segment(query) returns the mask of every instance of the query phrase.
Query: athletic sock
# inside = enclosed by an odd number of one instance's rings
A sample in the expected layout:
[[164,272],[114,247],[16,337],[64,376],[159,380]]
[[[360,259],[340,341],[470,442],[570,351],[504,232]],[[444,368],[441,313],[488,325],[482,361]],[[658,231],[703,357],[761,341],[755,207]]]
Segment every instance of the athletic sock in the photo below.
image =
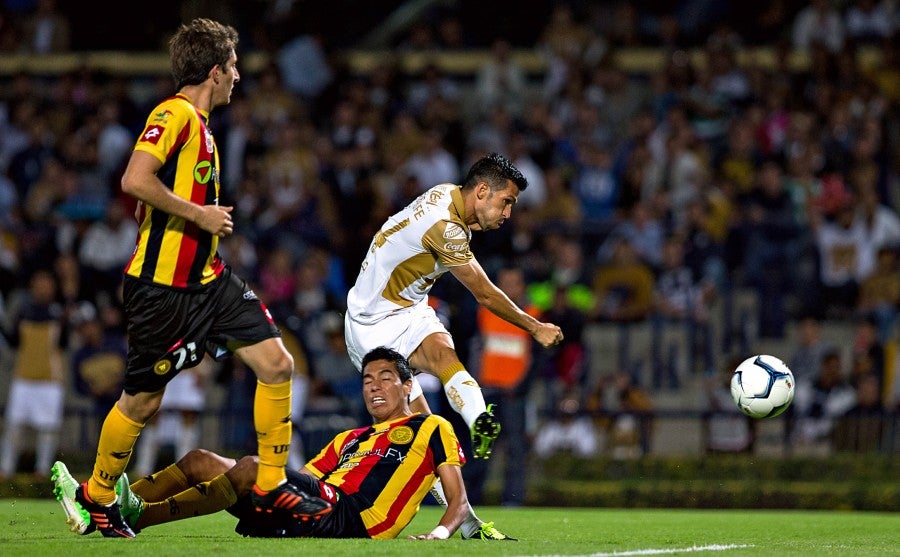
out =
[[144,425],[130,419],[121,412],[118,405],[114,405],[104,421],[101,431],[94,468],[87,487],[88,494],[92,500],[102,505],[109,505],[116,501],[115,483],[124,471],[129,461],[136,442]]
[[459,413],[470,429],[474,422],[480,414],[486,411],[486,405],[480,387],[475,379],[465,369],[462,363],[457,362],[441,372],[438,376],[442,383],[448,400],[452,408]]
[[256,483],[262,491],[270,491],[286,480],[284,468],[287,464],[292,430],[292,424],[290,420],[291,408],[291,381],[275,384],[266,384],[258,381],[254,402],[254,423],[257,433],[259,462]]
[[238,498],[230,481],[223,473],[210,480],[186,489],[164,500],[147,504],[136,525],[139,528],[145,528],[149,526],[177,520],[210,514],[226,509],[236,503]]
[[131,490],[142,498],[148,503],[161,501],[190,487],[187,479],[182,470],[176,464],[172,464],[162,470],[139,479],[131,484]]

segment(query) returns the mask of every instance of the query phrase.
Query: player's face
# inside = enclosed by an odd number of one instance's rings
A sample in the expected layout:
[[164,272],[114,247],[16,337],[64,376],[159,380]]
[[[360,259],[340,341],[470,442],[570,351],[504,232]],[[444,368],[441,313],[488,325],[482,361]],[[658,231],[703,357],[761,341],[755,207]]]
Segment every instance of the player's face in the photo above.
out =
[[480,230],[484,231],[498,228],[511,216],[512,206],[516,203],[519,190],[512,180],[507,180],[506,188],[494,192],[486,183],[478,184],[477,200],[475,205],[476,223],[470,227],[474,230]]
[[229,104],[234,85],[241,79],[237,67],[237,57],[233,50],[230,57],[224,65],[220,65],[217,70],[217,77],[216,86],[214,91],[213,106]]
[[377,423],[397,418],[409,414],[407,398],[411,387],[411,382],[403,383],[394,364],[386,360],[376,360],[367,364],[362,373],[363,389],[363,396],[367,410]]

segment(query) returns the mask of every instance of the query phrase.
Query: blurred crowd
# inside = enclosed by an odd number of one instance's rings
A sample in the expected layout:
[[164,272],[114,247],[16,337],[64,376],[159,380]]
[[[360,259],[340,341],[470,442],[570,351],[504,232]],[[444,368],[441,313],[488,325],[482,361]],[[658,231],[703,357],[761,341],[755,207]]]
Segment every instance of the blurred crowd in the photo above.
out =
[[[836,319],[871,325],[868,375],[839,361],[841,379],[854,391],[848,410],[871,388],[882,411],[897,409],[873,347],[896,342],[900,289],[898,196],[900,169],[900,68],[897,57],[895,1],[767,2],[766,20],[750,31],[683,12],[657,13],[631,3],[553,3],[531,49],[543,60],[542,72],[529,71],[514,55],[522,48],[500,33],[486,41],[487,62],[464,76],[428,61],[420,71],[403,71],[401,55],[476,48],[454,13],[422,17],[373,68],[357,73],[314,29],[268,44],[257,33],[246,42],[266,47],[269,62],[256,72],[243,74],[230,103],[210,118],[222,161],[222,204],[234,206],[235,234],[219,244],[224,260],[249,279],[293,343],[311,408],[358,407],[355,371],[344,356],[339,315],[370,239],[386,217],[438,182],[459,182],[470,163],[491,150],[506,154],[530,181],[507,224],[498,231],[475,235],[472,249],[493,278],[510,265],[521,271],[527,302],[565,330],[566,342],[553,352],[536,356],[523,380],[547,385],[541,410],[566,422],[580,412],[650,411],[653,391],[678,387],[683,374],[666,368],[672,356],[654,341],[649,385],[626,369],[610,369],[600,378],[586,373],[590,357],[605,359],[585,341],[584,330],[598,324],[649,324],[653,335],[684,326],[689,333],[681,346],[694,372],[716,378],[729,368],[731,354],[710,350],[733,324],[719,312],[737,291],[753,293],[758,339],[786,339],[788,325]],[[46,363],[49,381],[73,380],[78,393],[96,401],[99,415],[116,399],[125,341],[118,288],[135,239],[134,202],[119,191],[121,171],[153,105],[174,92],[168,75],[124,76],[81,67],[58,76],[21,72],[0,76],[0,318],[15,377],[61,350],[68,358]],[[53,0],[36,0],[34,12],[0,11],[0,52],[65,53],[69,31]],[[449,323],[462,357],[476,369],[481,332],[474,299],[450,279],[436,284],[432,302]],[[637,439],[622,454],[646,449],[647,422],[603,418],[589,424],[615,438]],[[652,47],[663,62],[653,70],[627,71],[619,55],[635,47]],[[27,326],[37,307],[55,325],[42,350],[20,350],[36,332]],[[797,359],[814,394],[828,350]],[[233,385],[246,371],[232,363],[199,379]],[[742,58],[750,41],[767,46],[770,60]],[[797,413],[810,412],[819,399],[798,393]],[[228,402],[238,409],[248,394],[235,391]]]

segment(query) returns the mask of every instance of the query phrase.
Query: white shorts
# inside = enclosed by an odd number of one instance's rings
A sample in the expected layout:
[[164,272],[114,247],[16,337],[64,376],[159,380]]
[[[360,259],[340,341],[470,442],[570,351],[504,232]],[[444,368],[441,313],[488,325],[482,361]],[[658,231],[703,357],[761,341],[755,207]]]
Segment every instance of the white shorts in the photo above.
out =
[[[437,316],[433,308],[424,301],[394,312],[374,324],[362,324],[353,320],[348,312],[345,316],[345,339],[349,356],[357,369],[361,370],[363,356],[373,349],[382,346],[395,350],[407,358],[416,350],[426,337],[434,333],[446,333],[452,347],[453,341],[446,328]],[[409,399],[414,400],[423,393],[422,389],[415,377]]]
[[176,375],[167,385],[161,401],[160,410],[197,411],[202,411],[205,406],[205,389],[199,384],[198,378],[195,373],[189,370],[184,370]]
[[10,387],[5,416],[5,420],[8,425],[27,425],[42,430],[54,430],[59,428],[62,422],[65,389],[61,383],[50,381],[37,381],[14,378]]

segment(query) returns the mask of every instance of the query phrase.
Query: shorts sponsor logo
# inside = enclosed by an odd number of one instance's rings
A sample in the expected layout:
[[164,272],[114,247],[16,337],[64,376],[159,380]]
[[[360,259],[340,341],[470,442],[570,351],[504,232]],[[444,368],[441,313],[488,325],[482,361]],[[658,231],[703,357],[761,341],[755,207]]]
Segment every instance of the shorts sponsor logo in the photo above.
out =
[[407,426],[401,426],[393,429],[388,435],[389,440],[393,443],[398,444],[407,444],[411,442],[413,438],[413,432],[411,428]]
[[259,299],[253,290],[248,290],[243,293],[243,299],[249,301]]
[[170,371],[172,367],[172,363],[167,360],[158,360],[154,365],[153,370],[155,374],[160,375],[165,375]]

